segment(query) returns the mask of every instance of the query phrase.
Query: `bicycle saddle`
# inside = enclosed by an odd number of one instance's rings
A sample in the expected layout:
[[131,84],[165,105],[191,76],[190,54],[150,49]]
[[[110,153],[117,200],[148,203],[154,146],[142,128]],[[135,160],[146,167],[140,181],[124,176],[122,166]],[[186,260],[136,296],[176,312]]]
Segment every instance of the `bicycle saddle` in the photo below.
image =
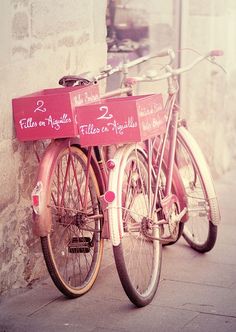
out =
[[84,74],[77,76],[79,75],[70,75],[64,76],[59,80],[59,84],[63,86],[68,87],[77,85],[81,86],[88,85],[95,82],[94,81],[94,80],[85,76],[89,73],[84,73]]

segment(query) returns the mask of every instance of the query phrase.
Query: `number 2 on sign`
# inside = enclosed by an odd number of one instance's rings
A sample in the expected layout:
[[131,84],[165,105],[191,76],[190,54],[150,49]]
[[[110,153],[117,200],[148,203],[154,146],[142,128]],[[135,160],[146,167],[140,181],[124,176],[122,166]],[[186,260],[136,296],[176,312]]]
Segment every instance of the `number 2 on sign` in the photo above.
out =
[[44,101],[42,100],[38,100],[36,104],[37,104],[38,107],[33,111],[35,112],[39,111],[42,112],[46,112],[46,108],[42,108],[44,105]]
[[97,120],[102,119],[108,120],[114,117],[113,116],[113,115],[109,113],[108,114],[109,110],[107,106],[102,106],[98,109],[102,112],[104,113],[99,117],[98,116]]

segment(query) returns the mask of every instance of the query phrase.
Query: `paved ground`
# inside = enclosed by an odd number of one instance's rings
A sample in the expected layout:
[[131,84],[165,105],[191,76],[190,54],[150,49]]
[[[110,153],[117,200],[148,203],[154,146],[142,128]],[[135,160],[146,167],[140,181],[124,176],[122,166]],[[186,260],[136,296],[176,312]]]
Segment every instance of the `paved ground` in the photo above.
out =
[[81,298],[73,300],[68,300],[63,297],[52,284],[50,280],[44,281],[21,294],[7,298],[0,299],[0,331],[35,332],[60,331],[112,331],[116,332],[135,331],[144,331],[173,332],[177,331],[190,332],[200,331],[205,332],[236,332],[236,199],[236,170],[227,174],[216,183],[216,187],[220,200],[222,222],[219,228],[219,236],[216,246],[209,254],[201,255],[191,250],[182,239],[176,245],[164,248],[163,267],[160,285],[154,301],[145,308],[137,309],[131,304],[121,288],[113,262],[110,249],[105,254],[102,269],[93,289]]

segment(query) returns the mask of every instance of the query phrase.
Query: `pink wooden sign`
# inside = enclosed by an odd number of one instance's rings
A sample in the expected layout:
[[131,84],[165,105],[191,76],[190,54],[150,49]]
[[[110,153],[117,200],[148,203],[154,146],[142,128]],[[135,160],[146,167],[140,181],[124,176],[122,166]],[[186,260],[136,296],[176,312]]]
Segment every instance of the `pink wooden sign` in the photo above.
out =
[[166,124],[166,119],[165,112],[163,108],[163,101],[161,93],[150,95],[136,96],[105,99],[92,105],[82,106],[77,108],[77,113],[80,141],[82,146],[106,145],[124,143],[139,142],[165,132]]
[[99,101],[99,92],[98,85],[88,85],[90,86],[47,89],[40,91],[18,98],[12,100],[14,122],[16,131],[16,136],[19,140],[24,141],[54,138],[73,137],[78,135],[78,129],[75,108],[84,104],[93,103]]

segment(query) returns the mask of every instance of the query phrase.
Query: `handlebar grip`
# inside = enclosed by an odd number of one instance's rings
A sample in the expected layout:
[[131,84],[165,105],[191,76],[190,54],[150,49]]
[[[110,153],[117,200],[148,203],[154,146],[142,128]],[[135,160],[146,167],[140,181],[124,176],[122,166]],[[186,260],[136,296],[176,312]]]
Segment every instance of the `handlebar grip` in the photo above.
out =
[[224,55],[224,51],[222,50],[212,50],[211,52],[210,50],[209,56],[215,57],[216,56],[223,56]]
[[167,48],[169,49],[163,49],[159,52],[157,52],[156,56],[158,57],[162,57],[169,56],[173,51],[174,50]]

